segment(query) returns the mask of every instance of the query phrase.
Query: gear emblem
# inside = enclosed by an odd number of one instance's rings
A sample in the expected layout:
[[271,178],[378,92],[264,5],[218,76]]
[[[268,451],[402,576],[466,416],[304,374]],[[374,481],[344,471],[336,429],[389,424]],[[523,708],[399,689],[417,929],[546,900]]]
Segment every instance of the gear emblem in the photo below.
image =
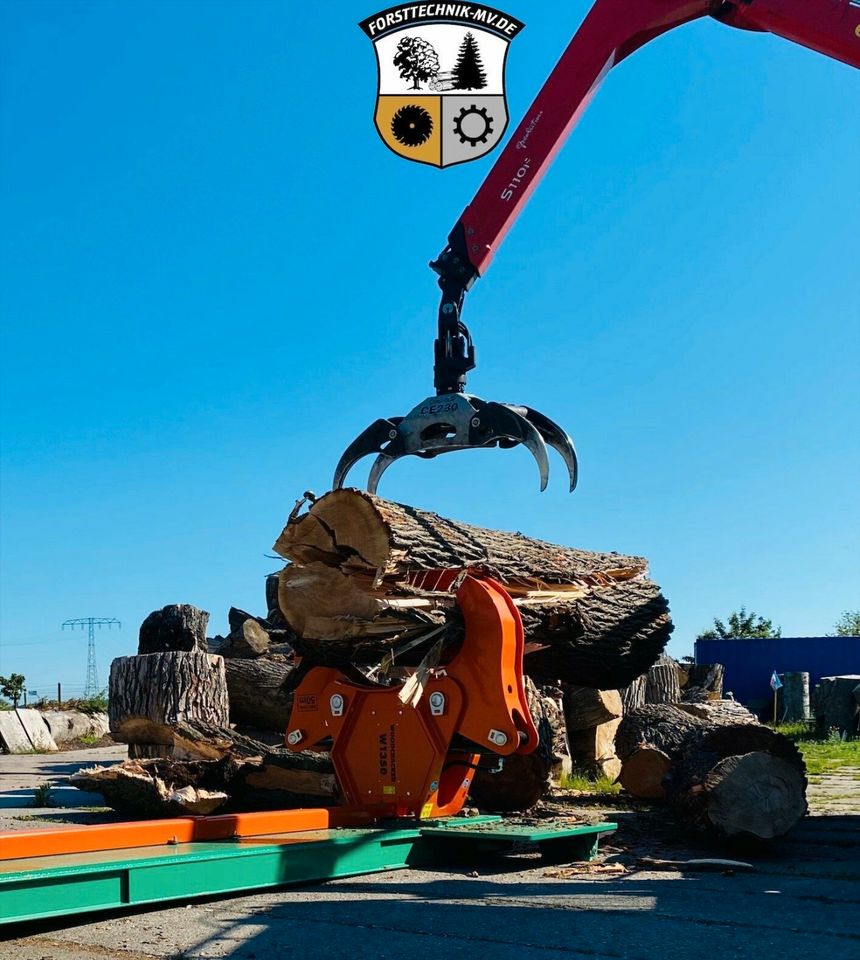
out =
[[433,122],[431,114],[425,109],[419,105],[411,104],[400,107],[394,114],[391,121],[391,132],[397,141],[407,147],[417,147],[427,142],[433,132]]
[[461,109],[458,116],[454,118],[454,131],[462,143],[468,142],[472,147],[476,147],[478,143],[486,143],[489,135],[493,130],[492,122],[493,118],[489,116],[485,107],[478,108],[474,103],[470,107]]

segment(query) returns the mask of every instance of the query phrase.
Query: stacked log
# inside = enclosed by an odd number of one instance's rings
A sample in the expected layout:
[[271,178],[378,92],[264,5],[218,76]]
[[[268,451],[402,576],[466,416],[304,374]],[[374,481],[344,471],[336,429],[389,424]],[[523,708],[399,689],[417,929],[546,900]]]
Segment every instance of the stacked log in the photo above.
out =
[[112,663],[109,682],[109,720],[111,736],[117,741],[129,743],[129,757],[167,757],[170,753],[173,726],[179,721],[195,719],[214,724],[226,724],[228,717],[227,690],[223,658],[208,652],[205,635],[209,614],[191,605],[181,604],[167,606],[150,614],[141,624],[137,656],[116,658]]
[[648,670],[645,676],[645,704],[670,704],[680,702],[681,696],[679,677],[679,665],[673,658],[665,654],[661,654],[657,660]]
[[813,707],[818,734],[822,738],[831,736],[835,732],[842,739],[857,736],[860,722],[860,675],[842,675],[844,676],[823,677],[816,686],[813,697]]
[[684,669],[684,680],[682,684],[681,699],[686,702],[699,702],[711,700],[719,700],[723,698],[724,668],[722,664],[716,663],[714,664],[689,664]]
[[178,721],[174,727],[170,758],[130,759],[119,765],[83,769],[69,779],[72,784],[83,790],[100,792],[109,806],[125,814],[141,816],[163,816],[210,813],[218,809],[235,810],[290,808],[305,806],[330,806],[340,801],[332,766],[327,756],[308,752],[295,754],[280,746],[269,746],[230,729],[200,722]]
[[686,705],[704,709],[708,716],[696,715],[675,705],[645,705],[623,718],[616,736],[616,750],[623,763],[619,781],[635,797],[667,800],[684,827],[729,838],[744,835],[766,840],[785,834],[805,812],[805,767],[800,753],[790,740],[749,718],[711,704]]
[[622,766],[615,752],[614,740],[623,712],[622,697],[617,690],[604,691],[571,685],[566,687],[564,697],[564,713],[572,764],[580,772],[592,777],[606,777],[613,781],[617,779]]
[[561,681],[612,690],[640,676],[659,657],[671,630],[668,606],[657,586],[647,578],[644,558],[563,547],[516,534],[480,528],[354,490],[336,490],[315,501],[307,512],[294,511],[273,549],[291,563],[281,573],[278,597],[283,618],[296,634],[296,651],[332,665],[353,664],[378,665],[396,642],[443,630],[450,651],[463,640],[463,629],[450,588],[461,571],[478,570],[497,578],[513,596],[523,620],[526,636],[525,670],[535,681]]

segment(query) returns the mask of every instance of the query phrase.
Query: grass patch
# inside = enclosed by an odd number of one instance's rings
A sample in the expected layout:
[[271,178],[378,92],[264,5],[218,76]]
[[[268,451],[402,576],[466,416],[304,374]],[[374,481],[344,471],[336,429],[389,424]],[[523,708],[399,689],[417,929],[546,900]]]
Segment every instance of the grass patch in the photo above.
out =
[[43,782],[37,786],[33,792],[33,798],[31,802],[31,806],[40,808],[53,806],[53,795],[51,782]]
[[79,743],[88,746],[92,746],[97,744],[101,741],[102,737],[99,735],[87,735],[79,738]]
[[860,741],[830,742],[812,742],[806,741],[797,744],[803,756],[809,775],[824,775],[832,773],[846,767],[858,768],[854,779],[860,779]]
[[853,778],[860,780],[860,740],[852,740],[844,741],[835,736],[825,740],[816,737],[814,730],[806,723],[780,724],[775,729],[795,742],[803,756],[810,779],[833,773],[845,767],[858,768]]
[[585,772],[574,769],[570,774],[563,775],[560,782],[560,786],[565,789],[570,789],[589,794],[610,795],[614,796],[619,794],[621,789],[620,784],[613,782],[609,777],[602,775],[598,777],[590,776]]

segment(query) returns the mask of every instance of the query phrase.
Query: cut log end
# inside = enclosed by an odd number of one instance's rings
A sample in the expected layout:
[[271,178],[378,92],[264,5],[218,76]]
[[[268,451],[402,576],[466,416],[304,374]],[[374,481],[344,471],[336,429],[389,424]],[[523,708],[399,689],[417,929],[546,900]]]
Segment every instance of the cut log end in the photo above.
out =
[[667,795],[663,786],[663,780],[673,764],[668,755],[657,748],[643,746],[625,760],[621,769],[619,780],[624,789],[633,796],[642,799],[662,800]]
[[707,817],[713,825],[728,836],[750,835],[766,840],[784,835],[806,813],[806,800],[802,775],[789,763],[769,753],[759,751],[739,756],[729,756],[717,763],[704,780],[703,787],[707,795]]

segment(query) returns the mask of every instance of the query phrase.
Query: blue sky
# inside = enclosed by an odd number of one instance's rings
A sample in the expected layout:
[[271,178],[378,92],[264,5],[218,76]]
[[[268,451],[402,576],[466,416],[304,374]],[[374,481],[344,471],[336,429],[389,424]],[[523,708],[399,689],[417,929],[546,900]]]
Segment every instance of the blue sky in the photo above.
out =
[[[124,629],[98,635],[100,676],[105,680],[111,657],[135,651],[138,624],[152,608],[187,601],[212,611],[211,632],[224,631],[230,604],[261,612],[271,545],[301,491],[327,489],[338,455],[355,434],[378,415],[402,414],[431,391],[436,289],[427,265],[496,156],[442,171],[397,159],[379,140],[372,123],[376,75],[372,44],[355,24],[375,9],[363,3],[213,2],[0,2],[2,158],[2,575],[0,601],[0,672],[21,671],[44,693],[60,679],[71,692],[84,686],[85,637],[58,630],[65,618],[118,616]],[[469,387],[485,398],[529,403],[568,427],[583,461],[580,489],[568,496],[558,459],[547,492],[539,495],[535,466],[523,448],[399,463],[384,477],[381,494],[467,520],[584,547],[645,554],[671,603],[677,628],[670,651],[687,654],[697,631],[742,603],[776,620],[787,634],[822,634],[846,608],[860,606],[860,333],[857,274],[860,148],[858,72],[783,41],[703,21],[655,41],[613,71],[466,305],[480,360]],[[587,4],[519,3],[508,8],[528,25],[510,48],[507,76],[512,117],[520,117],[587,10]]]

